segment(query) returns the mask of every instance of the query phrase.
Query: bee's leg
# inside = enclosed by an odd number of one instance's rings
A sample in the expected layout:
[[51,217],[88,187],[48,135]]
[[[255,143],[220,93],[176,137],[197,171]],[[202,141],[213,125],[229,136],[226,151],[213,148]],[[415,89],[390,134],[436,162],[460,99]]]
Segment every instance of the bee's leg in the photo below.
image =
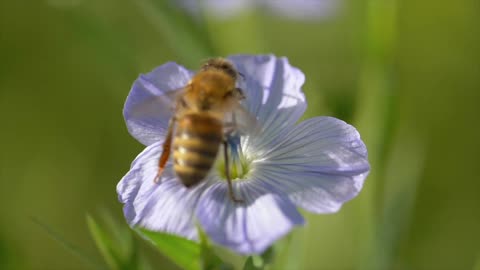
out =
[[232,123],[225,123],[223,129],[223,131],[224,135],[228,137],[229,136],[233,134],[234,134],[234,133],[236,129],[236,125]]
[[236,117],[235,113],[232,113],[231,118],[231,120],[225,123],[224,124],[224,131],[223,131],[225,136],[227,137],[233,134],[238,129]]
[[227,180],[228,186],[228,190],[230,199],[234,202],[238,203],[242,203],[244,201],[241,199],[236,197],[233,191],[232,182],[230,172],[229,160],[228,151],[228,145],[227,140],[224,140],[223,143],[224,152],[225,166],[225,172]]
[[156,176],[154,179],[154,183],[159,183],[160,181],[160,177],[163,172],[169,157],[171,150],[171,145],[173,137],[173,131],[176,121],[175,117],[172,117],[170,120],[166,138],[163,144],[163,150],[158,163],[158,171]]

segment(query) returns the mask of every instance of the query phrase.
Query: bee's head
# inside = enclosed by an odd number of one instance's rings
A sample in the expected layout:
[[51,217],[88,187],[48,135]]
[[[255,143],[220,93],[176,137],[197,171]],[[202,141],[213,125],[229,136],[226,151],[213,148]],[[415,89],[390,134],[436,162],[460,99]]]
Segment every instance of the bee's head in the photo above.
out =
[[213,69],[218,70],[220,70],[224,72],[235,80],[237,80],[239,74],[231,62],[223,58],[213,58],[208,60],[201,66],[201,70],[204,71]]

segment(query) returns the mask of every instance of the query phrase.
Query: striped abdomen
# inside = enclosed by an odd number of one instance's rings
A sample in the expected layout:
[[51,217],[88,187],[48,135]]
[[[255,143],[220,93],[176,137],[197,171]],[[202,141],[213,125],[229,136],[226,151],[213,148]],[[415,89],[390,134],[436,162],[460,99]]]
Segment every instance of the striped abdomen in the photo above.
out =
[[222,124],[218,119],[214,118],[207,114],[187,114],[178,120],[175,137],[173,141],[173,147],[174,169],[175,173],[186,187],[190,187],[195,185],[201,181],[206,177],[214,163],[222,140]]

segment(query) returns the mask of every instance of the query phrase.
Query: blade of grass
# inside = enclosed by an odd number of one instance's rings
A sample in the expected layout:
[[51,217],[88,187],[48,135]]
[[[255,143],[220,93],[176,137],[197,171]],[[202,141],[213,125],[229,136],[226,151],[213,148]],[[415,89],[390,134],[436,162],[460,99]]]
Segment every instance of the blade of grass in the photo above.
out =
[[40,227],[48,233],[48,235],[58,242],[70,252],[76,256],[87,265],[88,265],[93,269],[103,270],[107,269],[98,261],[86,252],[77,246],[64,239],[59,233],[49,226],[41,221],[34,217],[30,217],[31,221]]
[[87,215],[87,223],[95,243],[111,269],[132,269],[147,270],[152,268],[148,260],[140,252],[138,243],[133,237],[130,227],[123,223],[117,223],[109,213],[104,209],[101,213],[101,222],[97,222],[92,216]]
[[112,269],[122,269],[123,262],[116,252],[112,242],[110,238],[104,231],[96,221],[89,215],[87,215],[87,224],[91,234],[97,246],[104,258],[107,264]]
[[407,232],[410,225],[410,221],[416,197],[416,192],[419,182],[424,164],[425,152],[423,148],[424,144],[413,136],[400,133],[393,147],[386,170],[386,174],[385,197],[382,217],[379,225],[378,238],[375,247],[375,253],[378,259],[373,261],[372,269],[391,269],[394,265],[393,260],[402,239]]

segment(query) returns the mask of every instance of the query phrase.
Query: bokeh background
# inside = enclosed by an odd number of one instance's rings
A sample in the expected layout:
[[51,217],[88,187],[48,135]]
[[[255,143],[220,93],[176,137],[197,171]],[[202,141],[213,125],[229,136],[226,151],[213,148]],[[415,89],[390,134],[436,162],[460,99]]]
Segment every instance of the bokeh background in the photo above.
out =
[[[303,70],[307,78],[304,88],[309,104],[306,116],[331,115],[352,123],[358,128],[368,147],[372,171],[359,197],[346,204],[338,214],[319,216],[307,214],[308,226],[296,230],[291,237],[291,268],[306,269],[480,269],[480,121],[480,2],[476,0],[439,1],[393,0],[333,0],[318,14],[303,16],[277,11],[267,5],[244,7],[240,10],[225,10],[202,6],[202,10],[177,8],[162,0],[34,0],[0,0],[0,269],[93,269],[48,233],[46,226],[59,237],[98,260],[102,260],[89,233],[85,218],[87,213],[98,216],[107,211],[119,224],[125,224],[115,189],[117,182],[128,170],[130,163],[144,147],[128,134],[122,118],[123,103],[136,77],[167,61],[177,61],[194,70],[207,57],[243,53],[271,53],[288,57],[291,63]],[[153,252],[149,246],[135,238],[141,251],[156,269],[178,269],[171,262]],[[237,265],[243,259],[228,254]]]

